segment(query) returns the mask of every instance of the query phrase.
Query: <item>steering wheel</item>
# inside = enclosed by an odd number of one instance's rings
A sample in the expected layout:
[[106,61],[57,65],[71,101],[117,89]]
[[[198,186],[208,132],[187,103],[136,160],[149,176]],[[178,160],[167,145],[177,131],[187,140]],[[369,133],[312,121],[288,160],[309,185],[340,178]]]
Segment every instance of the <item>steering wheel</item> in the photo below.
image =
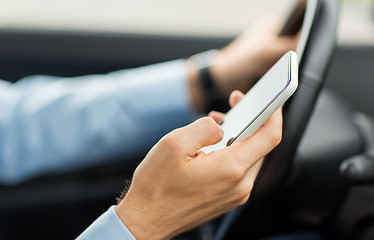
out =
[[261,223],[266,225],[267,215],[272,213],[268,207],[280,192],[292,170],[295,155],[301,139],[318,97],[324,84],[334,51],[336,44],[336,33],[338,14],[338,0],[320,0],[318,3],[318,9],[311,27],[309,35],[299,67],[299,86],[297,91],[286,104],[283,109],[284,126],[283,127],[283,138],[281,144],[268,155],[265,160],[257,178],[248,203],[225,215],[219,227],[215,239],[248,239],[254,235],[250,234],[252,228],[256,228]]

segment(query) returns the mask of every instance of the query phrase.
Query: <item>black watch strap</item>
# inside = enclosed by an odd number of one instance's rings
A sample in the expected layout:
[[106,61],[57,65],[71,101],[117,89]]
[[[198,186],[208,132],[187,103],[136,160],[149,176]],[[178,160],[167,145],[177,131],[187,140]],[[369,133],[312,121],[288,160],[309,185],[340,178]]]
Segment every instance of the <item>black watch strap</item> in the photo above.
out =
[[228,105],[228,101],[222,97],[217,88],[213,80],[209,67],[204,67],[199,70],[199,75],[201,83],[204,93],[206,97],[206,101],[205,112],[209,112],[213,110],[224,112],[228,111],[229,107]]

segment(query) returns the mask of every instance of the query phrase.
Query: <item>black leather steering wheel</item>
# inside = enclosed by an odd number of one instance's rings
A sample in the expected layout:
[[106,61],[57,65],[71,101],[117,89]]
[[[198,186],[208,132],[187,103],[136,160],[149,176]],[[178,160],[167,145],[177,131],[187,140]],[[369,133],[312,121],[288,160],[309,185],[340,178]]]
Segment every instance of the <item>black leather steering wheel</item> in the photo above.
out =
[[283,112],[284,121],[283,134],[283,139],[280,145],[271,152],[266,158],[255,183],[249,202],[244,206],[238,208],[224,217],[215,239],[250,239],[257,236],[251,235],[251,228],[256,228],[256,224],[260,224],[261,221],[266,222],[267,207],[272,200],[281,190],[292,170],[293,161],[302,136],[309,120],[319,94],[324,84],[334,51],[336,44],[336,33],[338,14],[338,0],[320,0],[318,11],[311,28],[310,33],[299,68],[299,86],[297,91],[284,107]]

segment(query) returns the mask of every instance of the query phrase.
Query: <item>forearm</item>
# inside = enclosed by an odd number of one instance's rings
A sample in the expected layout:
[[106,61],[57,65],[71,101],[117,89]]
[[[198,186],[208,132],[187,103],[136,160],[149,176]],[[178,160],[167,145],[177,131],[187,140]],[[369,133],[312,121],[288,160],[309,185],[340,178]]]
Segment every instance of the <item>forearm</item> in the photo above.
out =
[[119,71],[106,75],[87,76],[70,79],[51,79],[43,77],[29,79],[14,85],[10,85],[1,90],[9,95],[0,95],[1,101],[0,105],[3,110],[0,116],[1,143],[0,161],[4,167],[0,171],[0,180],[4,182],[16,182],[39,173],[61,171],[94,163],[101,160],[126,153],[126,157],[136,156],[146,151],[162,136],[172,129],[189,123],[195,116],[190,106],[184,61],[173,62],[126,71]]

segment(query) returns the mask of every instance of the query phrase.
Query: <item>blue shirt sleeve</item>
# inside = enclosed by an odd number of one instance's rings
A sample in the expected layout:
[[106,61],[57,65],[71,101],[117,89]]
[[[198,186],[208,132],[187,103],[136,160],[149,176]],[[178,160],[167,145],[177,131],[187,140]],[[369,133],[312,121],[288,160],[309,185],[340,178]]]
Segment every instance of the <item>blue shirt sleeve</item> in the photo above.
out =
[[112,206],[84,231],[76,240],[104,240],[102,239],[109,240],[137,240],[133,236],[128,230],[119,218],[115,212],[114,207],[116,206]]
[[34,76],[25,78],[13,84],[0,80],[0,182],[8,184],[16,183],[39,174],[61,172],[97,163],[118,156],[135,157],[146,152],[164,135],[173,129],[187,124],[194,120],[197,116],[190,107],[190,100],[186,77],[186,68],[183,59],[134,69],[117,71],[104,75],[93,75],[70,78],[62,78],[43,76]]

